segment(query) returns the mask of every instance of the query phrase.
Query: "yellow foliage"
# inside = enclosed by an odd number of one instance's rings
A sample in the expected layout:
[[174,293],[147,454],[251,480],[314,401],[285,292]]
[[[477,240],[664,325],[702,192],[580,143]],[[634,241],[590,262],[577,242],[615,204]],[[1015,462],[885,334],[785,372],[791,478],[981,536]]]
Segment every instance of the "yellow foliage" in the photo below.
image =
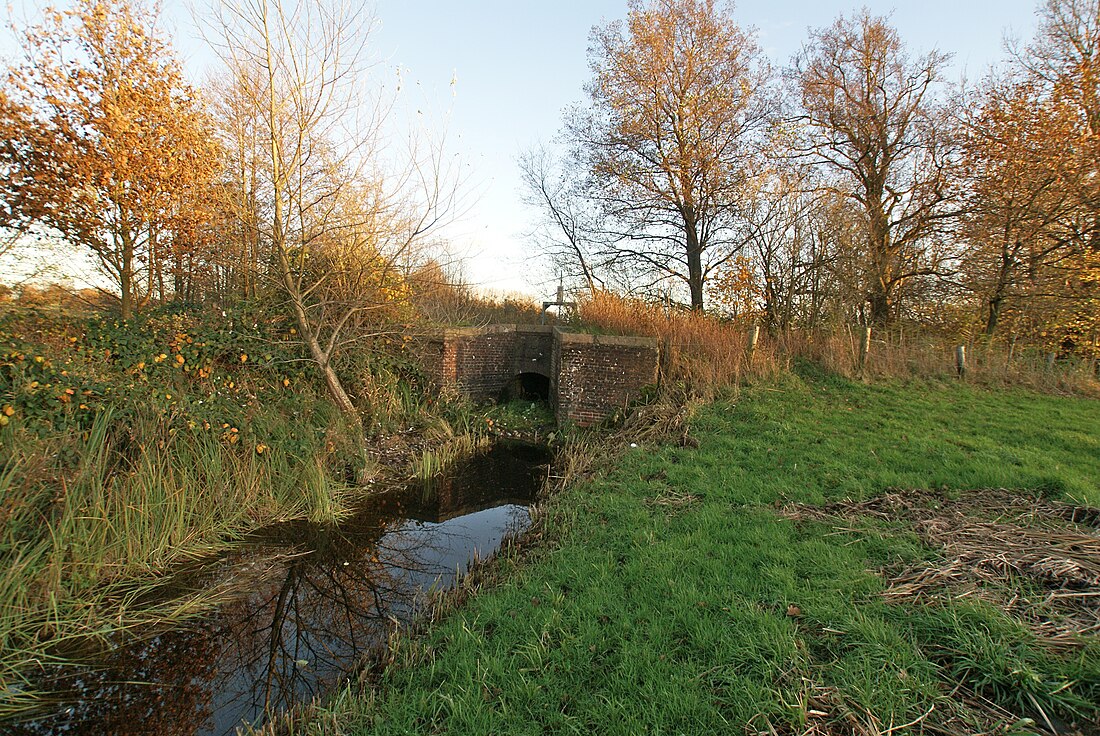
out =
[[737,256],[725,265],[710,282],[710,293],[716,309],[734,318],[754,318],[759,316],[765,293],[759,283],[749,258],[742,256]]

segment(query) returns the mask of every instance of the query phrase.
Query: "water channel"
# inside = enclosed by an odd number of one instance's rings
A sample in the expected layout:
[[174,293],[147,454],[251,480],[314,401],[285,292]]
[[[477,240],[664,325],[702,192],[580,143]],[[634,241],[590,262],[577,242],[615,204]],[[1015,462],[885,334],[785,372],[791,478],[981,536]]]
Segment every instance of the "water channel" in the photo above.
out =
[[28,721],[0,726],[15,736],[53,734],[153,734],[178,736],[234,734],[241,724],[259,725],[267,717],[331,692],[352,676],[365,658],[380,651],[394,627],[410,621],[431,591],[450,588],[475,560],[493,554],[508,536],[523,532],[530,523],[528,508],[547,473],[549,456],[545,448],[517,443],[499,443],[433,482],[371,496],[352,517],[337,527],[290,524],[258,536],[257,541],[203,571],[210,578],[229,575],[242,580],[240,595],[204,618],[148,638],[131,641],[88,657],[89,662],[44,673],[42,686],[51,690],[47,706]]

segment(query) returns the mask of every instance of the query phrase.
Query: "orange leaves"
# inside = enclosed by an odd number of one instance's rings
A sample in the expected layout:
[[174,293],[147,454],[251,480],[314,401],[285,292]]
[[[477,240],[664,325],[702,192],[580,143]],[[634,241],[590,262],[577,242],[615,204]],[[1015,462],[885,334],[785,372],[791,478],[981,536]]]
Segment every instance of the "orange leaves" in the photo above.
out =
[[765,91],[770,79],[769,68],[753,38],[736,24],[729,6],[711,0],[634,0],[624,32],[622,24],[613,23],[593,31],[589,58],[594,77],[590,87],[591,109],[580,111],[567,123],[569,135],[602,208],[614,222],[610,230],[631,233],[629,246],[619,248],[613,260],[627,262],[651,280],[686,281],[694,309],[702,309],[705,283],[714,252],[728,248],[738,190],[746,177],[749,154],[757,145],[772,103]]
[[726,264],[711,281],[710,290],[715,306],[735,318],[751,317],[760,311],[764,295],[763,290],[758,282],[750,260],[743,256],[738,256]]
[[21,41],[25,63],[9,68],[0,95],[0,167],[11,174],[0,183],[0,198],[13,205],[0,214],[0,226],[23,228],[37,222],[60,231],[69,241],[88,248],[114,280],[122,296],[123,318],[128,318],[142,287],[141,270],[157,271],[174,242],[173,218],[183,207],[183,199],[213,182],[218,160],[210,119],[196,101],[167,45],[154,35],[155,16],[125,0],[77,0],[70,11],[46,13],[42,24],[24,30]]

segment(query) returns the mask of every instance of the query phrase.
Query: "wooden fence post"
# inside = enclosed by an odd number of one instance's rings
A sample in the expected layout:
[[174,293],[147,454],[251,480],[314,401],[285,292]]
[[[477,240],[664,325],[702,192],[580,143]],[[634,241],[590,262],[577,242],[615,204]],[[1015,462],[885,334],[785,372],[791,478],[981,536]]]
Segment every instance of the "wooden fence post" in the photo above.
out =
[[751,361],[755,352],[759,339],[760,329],[759,325],[755,324],[750,329],[748,345],[747,351],[749,360]]
[[1053,371],[1055,365],[1056,359],[1056,353],[1052,352],[1047,355],[1046,362],[1046,367],[1048,371]]
[[965,345],[960,345],[956,347],[955,355],[956,359],[956,368],[959,379],[965,377],[967,369],[966,360],[966,349]]
[[869,326],[864,328],[861,338],[859,357],[859,367],[861,376],[865,369],[870,349],[872,329]]

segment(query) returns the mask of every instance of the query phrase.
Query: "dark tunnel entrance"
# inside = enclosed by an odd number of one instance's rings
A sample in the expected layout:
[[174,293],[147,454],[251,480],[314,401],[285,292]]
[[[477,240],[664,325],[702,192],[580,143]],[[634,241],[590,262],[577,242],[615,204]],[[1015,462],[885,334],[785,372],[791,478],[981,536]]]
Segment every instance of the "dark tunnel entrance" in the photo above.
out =
[[550,401],[550,379],[544,375],[532,372],[525,372],[517,375],[513,378],[505,392],[504,400]]

